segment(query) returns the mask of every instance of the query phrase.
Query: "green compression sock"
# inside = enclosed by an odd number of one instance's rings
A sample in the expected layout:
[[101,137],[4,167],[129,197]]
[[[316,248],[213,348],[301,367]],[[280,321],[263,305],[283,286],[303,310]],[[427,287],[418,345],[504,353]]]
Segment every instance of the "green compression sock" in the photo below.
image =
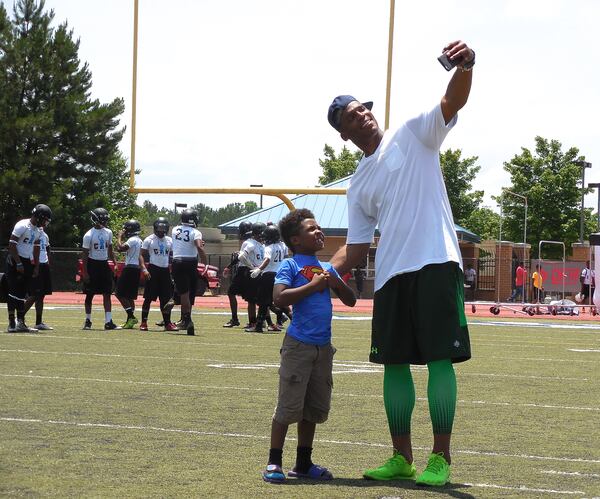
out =
[[435,361],[427,364],[429,372],[428,387],[428,399],[430,415],[434,434],[450,434],[452,430],[457,397],[457,387],[455,373],[452,362],[449,358],[445,360]]
[[409,364],[392,364],[384,366],[384,404],[387,416],[391,436],[409,434],[411,430],[411,418],[415,403],[415,390]]

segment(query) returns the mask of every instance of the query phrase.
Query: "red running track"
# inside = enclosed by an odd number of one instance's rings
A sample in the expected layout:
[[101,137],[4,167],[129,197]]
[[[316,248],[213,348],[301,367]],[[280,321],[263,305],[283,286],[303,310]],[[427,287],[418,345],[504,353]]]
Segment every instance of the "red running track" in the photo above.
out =
[[[472,312],[471,305],[465,305],[465,313],[471,317],[485,317],[531,319],[537,321],[541,319],[558,320],[587,320],[600,321],[600,315],[594,316],[590,313],[590,309],[586,307],[579,316],[557,315],[537,315],[531,316],[502,308],[499,315],[493,315],[489,309],[491,305],[480,305],[476,306],[476,313]],[[74,292],[56,292],[46,297],[45,302],[50,305],[84,305],[85,295]],[[334,312],[347,312],[368,315],[372,314],[373,300],[369,299],[359,299],[354,307],[345,306],[338,298],[332,298]],[[194,309],[220,309],[229,310],[229,303],[227,295],[197,297]],[[94,305],[101,306],[103,298],[98,294],[94,299]],[[246,309],[246,302],[238,297],[238,305],[241,310]],[[114,306],[120,307],[118,300],[113,295],[112,302]],[[136,307],[141,307],[143,300],[140,296],[136,302]],[[519,310],[519,306],[514,308]]]

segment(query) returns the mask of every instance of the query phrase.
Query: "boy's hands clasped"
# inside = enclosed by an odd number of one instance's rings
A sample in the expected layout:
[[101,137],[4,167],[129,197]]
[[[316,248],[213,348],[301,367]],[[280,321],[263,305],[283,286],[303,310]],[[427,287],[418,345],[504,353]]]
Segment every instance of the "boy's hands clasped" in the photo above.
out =
[[315,292],[319,292],[324,290],[329,286],[330,272],[324,271],[319,274],[315,274],[309,284]]

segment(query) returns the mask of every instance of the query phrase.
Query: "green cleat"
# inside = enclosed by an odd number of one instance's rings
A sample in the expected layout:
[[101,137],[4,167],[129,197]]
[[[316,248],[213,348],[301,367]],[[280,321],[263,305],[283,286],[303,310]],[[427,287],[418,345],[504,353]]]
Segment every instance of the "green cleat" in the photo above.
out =
[[409,479],[414,478],[416,471],[414,464],[409,464],[404,456],[395,450],[394,455],[381,466],[377,468],[365,470],[363,474],[363,478],[370,480],[390,480]]
[[450,480],[450,466],[443,456],[443,453],[435,454],[437,453],[431,453],[427,466],[423,472],[416,478],[416,485],[437,486],[443,486]]
[[126,322],[120,327],[123,329],[133,329],[134,327],[138,322],[137,318],[133,317],[131,317],[126,320]]

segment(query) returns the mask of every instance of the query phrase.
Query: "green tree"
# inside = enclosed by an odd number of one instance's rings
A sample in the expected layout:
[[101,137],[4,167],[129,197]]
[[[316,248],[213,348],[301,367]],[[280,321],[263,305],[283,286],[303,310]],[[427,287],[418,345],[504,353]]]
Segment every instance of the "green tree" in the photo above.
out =
[[118,146],[123,134],[118,118],[124,109],[123,99],[115,99],[107,105],[90,98],[92,77],[87,64],[81,64],[78,57],[79,43],[65,22],[53,28],[54,11],[44,11],[44,0],[17,0],[14,5],[12,20],[0,3],[0,230],[4,235],[18,219],[26,216],[35,204],[42,202],[53,208],[54,216],[50,232],[54,246],[70,246],[80,242],[83,230],[89,227],[89,211],[102,203],[107,209],[116,206],[120,209],[134,198],[121,195],[127,191],[128,181],[118,186],[105,176],[118,173],[118,178],[123,181],[122,171],[126,170],[125,160],[119,155]]
[[324,185],[353,174],[356,170],[358,163],[363,155],[361,150],[351,151],[344,145],[338,157],[333,148],[325,143],[323,151],[325,158],[319,159],[319,163],[323,171],[323,175],[319,177],[319,184]]
[[480,236],[482,240],[489,239],[497,239],[499,234],[500,214],[487,207],[480,207],[473,210],[464,222],[464,227]]
[[[537,254],[539,240],[561,241],[565,243],[568,249],[579,239],[580,207],[582,191],[581,186],[581,167],[573,163],[582,159],[577,148],[571,147],[566,152],[562,152],[562,144],[557,140],[550,140],[537,136],[535,140],[535,149],[533,153],[523,146],[521,154],[515,156],[509,161],[504,163],[504,168],[511,176],[511,184],[509,190],[527,197],[528,203],[527,228],[527,242],[532,245],[533,254]],[[523,241],[524,204],[512,196],[505,195],[503,203],[503,232],[508,240]],[[586,224],[584,238],[595,226],[590,209],[586,209]],[[584,189],[587,194],[591,189]]]
[[454,150],[449,149],[444,152],[440,152],[440,160],[441,168],[444,179],[449,200],[455,221],[472,231],[476,232],[473,227],[469,225],[471,221],[471,215],[478,209],[484,195],[484,191],[471,191],[472,187],[472,182],[475,178],[481,167],[475,164],[479,159],[477,156],[461,159],[462,150],[458,149]]

